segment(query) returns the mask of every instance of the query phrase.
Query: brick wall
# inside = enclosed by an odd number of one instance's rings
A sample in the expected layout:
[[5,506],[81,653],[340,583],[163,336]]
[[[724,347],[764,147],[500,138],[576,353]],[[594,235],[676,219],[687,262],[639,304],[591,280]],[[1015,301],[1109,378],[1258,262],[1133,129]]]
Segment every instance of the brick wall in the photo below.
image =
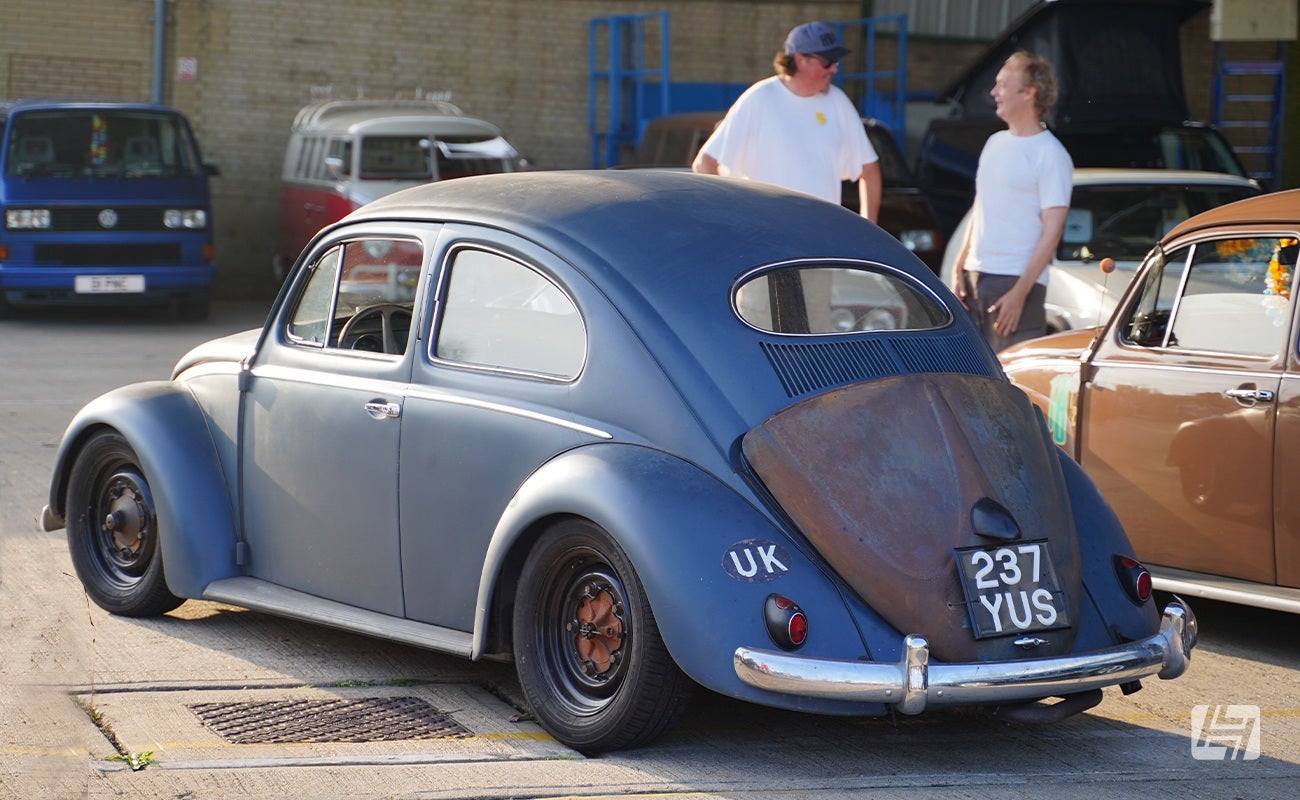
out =
[[[410,96],[417,91],[447,91],[466,112],[496,122],[525,155],[541,168],[584,168],[592,162],[588,123],[588,21],[597,16],[669,11],[671,79],[676,82],[747,83],[771,73],[771,58],[791,26],[810,19],[847,20],[861,16],[861,2],[804,2],[769,0],[345,0],[168,0],[164,99],[190,116],[206,158],[219,162],[223,174],[214,180],[220,297],[266,297],[275,290],[269,267],[277,236],[279,179],[283,151],[295,112],[312,99],[313,87],[332,87],[336,96]],[[99,94],[144,101],[151,97],[155,0],[62,0],[57,3],[22,2],[6,14],[5,34],[0,40],[0,89],[7,98],[37,94]],[[981,47],[980,43],[916,39],[909,41],[909,90],[940,89]],[[1186,34],[1185,61],[1208,63],[1208,43],[1201,32]],[[193,80],[178,80],[177,58],[195,59]],[[1189,68],[1188,87],[1208,85],[1205,70]],[[1205,99],[1189,88],[1194,111],[1203,114]]]

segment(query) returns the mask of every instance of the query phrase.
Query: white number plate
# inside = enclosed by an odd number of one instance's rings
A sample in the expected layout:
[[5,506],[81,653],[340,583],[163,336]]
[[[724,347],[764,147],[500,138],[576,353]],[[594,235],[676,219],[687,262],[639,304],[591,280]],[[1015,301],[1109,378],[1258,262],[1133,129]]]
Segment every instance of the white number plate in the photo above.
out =
[[973,633],[977,639],[1068,627],[1070,623],[1064,595],[1053,565],[1046,540],[1008,542],[1003,545],[956,548],[956,557]]
[[143,293],[146,287],[144,275],[80,275],[75,277],[74,286],[75,292],[79,294],[94,294],[105,293],[109,294],[138,293]]

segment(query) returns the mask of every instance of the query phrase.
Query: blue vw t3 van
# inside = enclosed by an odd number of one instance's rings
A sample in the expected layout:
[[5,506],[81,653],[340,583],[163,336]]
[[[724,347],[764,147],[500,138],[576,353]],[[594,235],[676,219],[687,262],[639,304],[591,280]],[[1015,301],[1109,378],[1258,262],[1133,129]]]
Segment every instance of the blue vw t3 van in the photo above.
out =
[[156,104],[32,99],[0,101],[0,204],[5,222],[0,234],[0,315],[22,304],[172,304],[187,318],[207,315],[214,273],[213,220],[207,179],[218,171],[203,161],[187,120],[177,110]]

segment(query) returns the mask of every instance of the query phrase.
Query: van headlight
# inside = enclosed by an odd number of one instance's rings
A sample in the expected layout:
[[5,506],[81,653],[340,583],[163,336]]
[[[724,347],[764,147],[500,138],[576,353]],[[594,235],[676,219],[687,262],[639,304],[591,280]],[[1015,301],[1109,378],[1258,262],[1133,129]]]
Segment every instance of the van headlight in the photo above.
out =
[[42,230],[51,228],[51,215],[49,209],[7,209],[5,213],[5,221],[6,229],[15,230]]
[[164,213],[164,225],[170,229],[202,229],[206,227],[206,211],[202,209],[166,209]]

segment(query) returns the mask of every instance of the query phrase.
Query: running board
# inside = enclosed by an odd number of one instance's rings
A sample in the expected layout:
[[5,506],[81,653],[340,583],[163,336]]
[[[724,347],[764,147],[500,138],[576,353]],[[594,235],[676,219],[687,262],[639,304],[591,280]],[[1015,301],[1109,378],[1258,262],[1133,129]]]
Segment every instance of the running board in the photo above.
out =
[[1154,589],[1176,594],[1185,598],[1201,598],[1291,613],[1300,613],[1300,589],[1263,584],[1231,578],[1150,565],[1146,565],[1152,576]]
[[469,658],[472,650],[472,634],[429,624],[395,617],[346,605],[283,587],[256,578],[237,577],[213,581],[204,590],[203,599],[225,603],[278,616],[287,617]]

